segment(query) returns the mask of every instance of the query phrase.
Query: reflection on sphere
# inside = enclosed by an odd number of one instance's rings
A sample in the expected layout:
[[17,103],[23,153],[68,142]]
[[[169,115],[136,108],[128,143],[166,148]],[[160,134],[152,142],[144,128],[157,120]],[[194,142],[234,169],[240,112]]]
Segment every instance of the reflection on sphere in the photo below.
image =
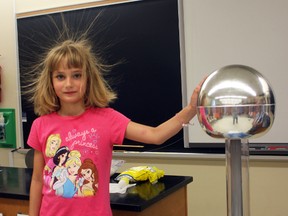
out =
[[229,65],[215,71],[209,75],[202,85],[197,102],[197,114],[199,122],[202,127],[207,134],[215,138],[243,139],[250,138],[255,138],[263,135],[269,131],[273,124],[275,112],[275,101],[273,92],[271,87],[265,78],[257,71],[251,67],[240,65]]

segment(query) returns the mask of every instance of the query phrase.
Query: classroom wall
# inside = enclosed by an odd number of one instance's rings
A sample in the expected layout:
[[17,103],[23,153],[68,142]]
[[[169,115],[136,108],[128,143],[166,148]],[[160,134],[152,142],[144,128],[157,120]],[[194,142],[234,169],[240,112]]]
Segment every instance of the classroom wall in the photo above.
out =
[[[221,216],[226,215],[226,179],[225,160],[224,156],[204,155],[196,155],[188,157],[181,156],[172,158],[156,155],[148,157],[144,157],[140,155],[129,156],[121,155],[115,155],[115,159],[124,159],[126,162],[120,171],[133,166],[142,165],[154,165],[161,169],[165,170],[166,174],[175,175],[186,175],[193,176],[194,180],[188,187],[188,196],[189,216]],[[60,1],[54,0],[47,1],[29,0],[0,1],[0,25],[1,29],[0,50],[0,64],[3,68],[2,83],[2,101],[0,104],[0,108],[16,108],[17,130],[17,145],[20,146],[21,140],[21,125],[19,119],[20,106],[19,97],[19,82],[17,70],[17,45],[15,21],[15,13],[24,12],[86,2],[93,2],[86,0],[64,0]],[[250,161],[250,194],[251,216],[286,216],[288,211],[288,206],[286,205],[288,198],[288,188],[287,181],[288,177],[287,166],[287,158],[267,157],[252,157]],[[197,30],[199,30],[201,24],[201,20],[197,20],[197,26],[193,26],[192,19],[198,19],[190,14],[197,9],[194,7],[202,4],[209,4],[209,0],[184,0],[184,9],[187,67],[187,71],[195,69],[192,63],[198,59],[197,52],[203,53],[205,51],[195,45],[201,40],[202,44],[208,39],[211,43],[213,37],[217,37],[217,35],[206,35],[202,38],[197,36]],[[25,167],[24,159],[24,155],[17,153],[11,153],[11,149],[0,149],[0,165],[5,166],[10,166]],[[229,1],[227,0],[222,0],[217,3],[212,5],[214,9],[220,8]],[[196,83],[192,79],[191,86],[188,86],[188,96],[191,91]],[[200,14],[205,7],[196,7],[200,10],[196,14]],[[13,160],[14,165],[9,158],[9,154]],[[205,64],[205,60],[201,59],[202,63]],[[194,47],[200,50],[193,50]]]
[[[16,24],[15,15],[15,1],[0,1],[0,20],[1,18],[0,27],[1,31],[0,48],[0,64],[2,68],[1,81],[1,87],[2,91],[1,96],[0,108],[12,108],[16,110],[16,121],[17,129],[16,127],[17,140],[17,144],[20,144],[21,140],[21,127],[19,127],[20,123],[19,107],[19,82],[17,70],[17,57],[16,50],[17,46],[16,39],[16,29],[15,22]],[[11,149],[0,149],[0,165],[8,162],[8,153]]]
[[[226,171],[225,158],[211,155],[210,157],[196,157],[187,159],[183,156],[182,158],[164,158],[160,155],[153,157],[146,158],[139,155],[124,158],[126,162],[123,167],[119,170],[120,172],[131,167],[141,165],[155,166],[164,170],[166,174],[175,175],[186,175],[193,176],[193,182],[188,185],[188,210],[189,216],[222,216],[227,215],[226,210]],[[250,189],[250,216],[286,216],[288,211],[287,201],[288,199],[288,188],[287,184],[288,174],[287,169],[288,165],[287,160],[280,160],[276,158],[268,160],[264,158],[254,157],[251,156],[249,163]],[[113,157],[120,160],[124,157]]]

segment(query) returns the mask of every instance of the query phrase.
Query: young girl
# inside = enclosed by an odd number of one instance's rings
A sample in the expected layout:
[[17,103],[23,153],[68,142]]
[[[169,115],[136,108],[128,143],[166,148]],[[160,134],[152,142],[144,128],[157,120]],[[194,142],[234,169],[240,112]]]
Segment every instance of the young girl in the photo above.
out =
[[85,159],[83,162],[83,163],[79,169],[78,172],[80,179],[82,178],[83,180],[81,184],[78,184],[78,188],[79,192],[78,195],[86,196],[90,196],[95,195],[96,191],[97,193],[98,183],[98,174],[97,169],[95,165],[91,159]]
[[[84,215],[111,216],[109,189],[110,172],[113,144],[121,144],[124,138],[144,143],[160,144],[179,132],[184,124],[189,122],[196,115],[196,103],[201,84],[197,86],[192,95],[190,104],[170,119],[155,128],[136,123],[109,107],[109,103],[117,97],[102,77],[102,73],[105,68],[92,52],[92,48],[88,40],[81,39],[79,40],[67,40],[57,45],[48,52],[41,66],[41,72],[32,90],[34,93],[32,98],[35,112],[39,117],[33,123],[28,140],[28,144],[35,149],[34,160],[34,167],[30,192],[30,216],[41,215],[53,216],[58,215]],[[43,171],[45,166],[54,155],[47,154],[47,139],[52,135],[60,135],[61,141],[60,149],[64,148],[73,151],[78,151],[81,155],[82,164],[88,162],[94,165],[97,172],[97,185],[90,183],[96,181],[90,177],[90,181],[86,181],[93,189],[93,193],[82,193],[86,187],[77,185],[84,174],[87,178],[93,174],[93,169],[79,169],[77,180],[73,182],[76,192],[69,198],[59,195],[46,184],[43,184]],[[60,182],[65,180],[55,172],[60,167],[55,166],[53,173],[54,179]],[[67,150],[67,155],[58,156],[60,161],[69,154]],[[61,167],[65,167],[64,162]]]

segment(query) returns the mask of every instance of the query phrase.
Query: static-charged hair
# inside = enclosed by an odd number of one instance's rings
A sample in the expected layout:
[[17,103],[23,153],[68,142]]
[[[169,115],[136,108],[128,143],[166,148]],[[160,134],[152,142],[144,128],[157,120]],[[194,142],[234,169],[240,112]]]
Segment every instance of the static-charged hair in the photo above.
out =
[[38,77],[28,86],[32,87],[28,90],[31,94],[30,101],[34,103],[34,112],[38,115],[45,115],[59,110],[61,105],[59,100],[54,90],[52,80],[52,72],[58,69],[61,62],[65,61],[68,68],[82,68],[83,78],[87,81],[87,86],[83,101],[86,108],[91,107],[105,107],[109,106],[109,103],[116,99],[116,94],[110,87],[104,78],[103,73],[108,71],[112,67],[101,62],[101,58],[96,56],[93,52],[91,43],[86,39],[80,38],[82,39],[69,39],[62,42],[58,42],[55,46],[48,50],[43,59],[37,67]]

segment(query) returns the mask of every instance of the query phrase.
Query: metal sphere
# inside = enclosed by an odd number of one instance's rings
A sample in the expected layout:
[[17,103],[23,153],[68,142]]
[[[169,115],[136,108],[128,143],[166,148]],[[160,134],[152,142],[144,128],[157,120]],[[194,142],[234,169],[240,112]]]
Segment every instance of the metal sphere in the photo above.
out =
[[273,123],[275,115],[275,101],[273,92],[271,87],[265,78],[257,71],[250,67],[242,65],[229,65],[215,71],[208,76],[201,87],[197,103],[197,116],[200,124],[207,134],[214,138],[239,139],[256,138],[263,135],[269,131]]

